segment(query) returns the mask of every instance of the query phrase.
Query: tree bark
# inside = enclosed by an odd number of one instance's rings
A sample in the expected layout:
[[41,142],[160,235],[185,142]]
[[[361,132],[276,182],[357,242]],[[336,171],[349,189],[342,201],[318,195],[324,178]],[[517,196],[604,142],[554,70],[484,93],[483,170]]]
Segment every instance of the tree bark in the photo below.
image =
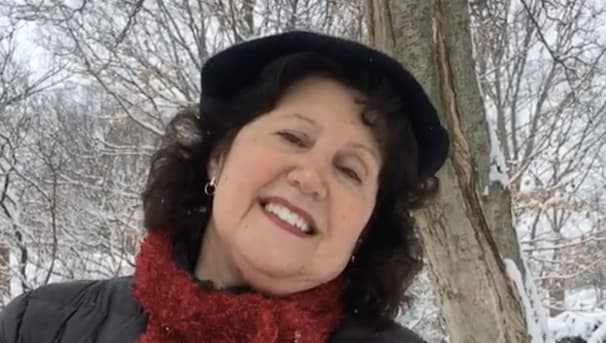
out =
[[10,295],[10,287],[9,258],[10,256],[8,247],[4,244],[0,244],[0,310],[4,304],[4,301],[9,299]]
[[392,55],[402,62],[421,83],[430,96],[449,132],[451,143],[449,159],[438,175],[441,182],[440,195],[431,206],[415,215],[424,245],[433,285],[440,300],[440,305],[451,343],[493,342],[502,343],[530,342],[524,313],[517,290],[507,275],[503,257],[512,259],[523,274],[525,270],[520,255],[516,234],[512,224],[510,196],[505,186],[492,183],[489,177],[491,165],[491,141],[482,100],[475,74],[469,24],[468,2],[464,0],[368,0],[369,26],[370,41],[378,48]]

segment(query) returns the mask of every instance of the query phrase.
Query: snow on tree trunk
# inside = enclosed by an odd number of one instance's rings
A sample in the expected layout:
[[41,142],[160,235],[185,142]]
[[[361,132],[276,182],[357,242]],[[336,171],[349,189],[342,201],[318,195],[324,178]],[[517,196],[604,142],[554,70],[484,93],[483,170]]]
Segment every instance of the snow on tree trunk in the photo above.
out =
[[512,260],[506,259],[505,262],[507,269],[507,273],[516,286],[518,291],[522,298],[522,303],[524,307],[524,311],[527,318],[528,330],[532,343],[550,343],[554,341],[551,332],[548,328],[548,322],[546,310],[543,306],[533,281],[529,280],[523,281],[522,275],[516,263]]
[[490,133],[475,73],[469,25],[468,2],[463,0],[368,0],[369,30],[371,41],[375,46],[395,56],[418,78],[432,99],[449,130],[451,145],[449,160],[440,172],[441,194],[432,206],[416,215],[425,248],[433,285],[438,295],[450,342],[455,343],[493,342],[498,343],[531,342],[518,290],[508,276],[502,255],[514,261],[524,270],[517,240],[511,217],[511,201],[505,185],[494,183],[490,178],[492,168],[498,167],[499,160],[491,152]]

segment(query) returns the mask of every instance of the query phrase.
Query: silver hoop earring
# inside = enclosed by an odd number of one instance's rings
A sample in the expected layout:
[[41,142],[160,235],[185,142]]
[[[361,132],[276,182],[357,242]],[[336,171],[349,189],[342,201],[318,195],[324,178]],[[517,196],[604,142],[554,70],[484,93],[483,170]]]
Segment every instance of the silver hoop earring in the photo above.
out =
[[214,193],[216,189],[216,181],[215,177],[212,177],[209,182],[206,183],[204,187],[204,193],[208,196],[212,196]]
[[355,261],[355,254],[352,254],[350,260],[350,264],[353,264]]

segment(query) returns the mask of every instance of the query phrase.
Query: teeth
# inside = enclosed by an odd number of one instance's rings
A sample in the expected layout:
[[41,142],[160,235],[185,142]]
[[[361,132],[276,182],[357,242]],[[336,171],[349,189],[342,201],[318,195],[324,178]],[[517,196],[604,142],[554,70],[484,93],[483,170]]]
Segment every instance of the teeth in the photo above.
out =
[[311,233],[311,228],[309,224],[301,217],[284,206],[273,203],[267,203],[264,208],[269,212],[274,214],[291,225],[297,228],[301,231],[308,234]]

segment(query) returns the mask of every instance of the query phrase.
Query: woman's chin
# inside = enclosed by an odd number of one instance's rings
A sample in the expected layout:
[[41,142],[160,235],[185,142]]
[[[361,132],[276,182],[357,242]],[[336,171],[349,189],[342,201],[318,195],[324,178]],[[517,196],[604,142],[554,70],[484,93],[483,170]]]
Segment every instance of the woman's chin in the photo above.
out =
[[246,256],[242,256],[237,261],[238,268],[241,275],[246,284],[255,290],[264,294],[276,296],[282,296],[306,290],[314,287],[315,285],[308,281],[301,275],[301,271],[305,269],[301,263],[295,263],[282,260],[274,260],[270,261],[256,257],[250,258],[246,258]]

